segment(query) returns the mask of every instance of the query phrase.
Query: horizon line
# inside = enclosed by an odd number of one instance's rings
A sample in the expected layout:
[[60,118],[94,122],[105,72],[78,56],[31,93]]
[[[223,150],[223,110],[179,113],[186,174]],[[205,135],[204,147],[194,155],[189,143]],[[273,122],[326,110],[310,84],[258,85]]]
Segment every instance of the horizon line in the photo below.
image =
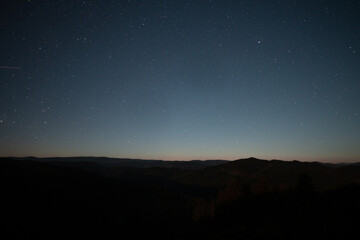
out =
[[327,161],[311,160],[312,161],[306,160],[302,160],[294,159],[288,160],[273,158],[270,159],[254,157],[252,157],[254,156],[231,159],[224,159],[220,158],[212,159],[211,158],[207,159],[195,159],[197,158],[186,160],[182,160],[176,159],[172,160],[168,159],[143,158],[127,157],[118,157],[98,156],[85,156],[83,155],[79,156],[41,156],[43,157],[35,156],[17,156],[19,157],[13,156],[0,156],[0,158],[34,158],[38,159],[57,158],[98,158],[119,159],[139,160],[150,161],[166,161],[173,162],[180,161],[184,162],[197,161],[230,161],[228,162],[247,159],[254,159],[268,161],[277,161],[292,162],[296,161],[298,162],[319,163],[340,164],[347,164],[360,163],[360,160],[357,160],[349,162],[341,161],[337,161],[331,162]]

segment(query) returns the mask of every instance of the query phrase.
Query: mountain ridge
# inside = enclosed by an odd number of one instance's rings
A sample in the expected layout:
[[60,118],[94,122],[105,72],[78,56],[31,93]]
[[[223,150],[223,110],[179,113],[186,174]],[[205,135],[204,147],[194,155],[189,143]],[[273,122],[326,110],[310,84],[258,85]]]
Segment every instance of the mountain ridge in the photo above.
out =
[[[3,210],[11,210],[5,219],[10,219],[8,235],[26,232],[30,234],[40,225],[45,227],[37,232],[48,239],[49,234],[60,233],[57,239],[72,239],[73,234],[102,237],[120,234],[142,236],[162,234],[165,239],[223,239],[224,234],[231,232],[229,239],[237,239],[245,234],[253,234],[264,233],[277,239],[278,232],[285,234],[287,240],[292,233],[303,229],[301,224],[310,220],[313,227],[320,221],[328,228],[308,228],[307,234],[317,231],[320,236],[331,236],[330,229],[340,234],[348,230],[347,225],[356,223],[353,229],[358,229],[357,221],[360,211],[358,204],[360,200],[360,165],[341,165],[336,167],[314,162],[267,160],[252,158],[221,162],[178,162],[174,165],[163,161],[123,161],[122,165],[102,164],[83,158],[79,161],[59,161],[59,158],[49,160],[0,158],[0,186],[2,190]],[[339,229],[335,223],[338,219],[342,219],[343,225]],[[35,215],[40,216],[41,222],[33,221]],[[4,239],[14,239],[5,235]]]

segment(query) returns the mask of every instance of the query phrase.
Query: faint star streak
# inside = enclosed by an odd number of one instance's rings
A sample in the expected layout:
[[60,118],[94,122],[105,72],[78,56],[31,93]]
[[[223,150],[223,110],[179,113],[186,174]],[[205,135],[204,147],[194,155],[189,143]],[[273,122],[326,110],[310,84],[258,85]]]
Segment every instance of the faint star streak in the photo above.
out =
[[0,66],[0,69],[11,69],[20,70],[21,68],[20,67],[6,66]]

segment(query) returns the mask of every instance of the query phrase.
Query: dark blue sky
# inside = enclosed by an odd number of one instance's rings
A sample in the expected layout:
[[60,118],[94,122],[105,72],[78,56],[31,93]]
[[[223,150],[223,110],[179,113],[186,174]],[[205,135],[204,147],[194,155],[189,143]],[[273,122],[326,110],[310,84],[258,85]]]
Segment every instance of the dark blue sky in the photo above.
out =
[[218,0],[196,1],[52,1],[16,1],[2,2],[0,33],[0,156],[90,156],[128,157],[152,159],[233,159],[249,157],[329,161],[360,161],[360,1],[222,1]]

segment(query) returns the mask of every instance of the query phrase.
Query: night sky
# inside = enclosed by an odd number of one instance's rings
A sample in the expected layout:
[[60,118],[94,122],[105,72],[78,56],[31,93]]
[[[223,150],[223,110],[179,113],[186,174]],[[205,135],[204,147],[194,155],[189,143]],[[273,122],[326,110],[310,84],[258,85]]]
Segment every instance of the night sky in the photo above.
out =
[[14,0],[1,2],[0,25],[0,156],[99,156],[173,160],[206,159],[236,159],[250,156],[269,159],[339,162],[360,161],[360,1],[223,1],[219,0],[195,1],[177,0],[159,1],[131,1]]

